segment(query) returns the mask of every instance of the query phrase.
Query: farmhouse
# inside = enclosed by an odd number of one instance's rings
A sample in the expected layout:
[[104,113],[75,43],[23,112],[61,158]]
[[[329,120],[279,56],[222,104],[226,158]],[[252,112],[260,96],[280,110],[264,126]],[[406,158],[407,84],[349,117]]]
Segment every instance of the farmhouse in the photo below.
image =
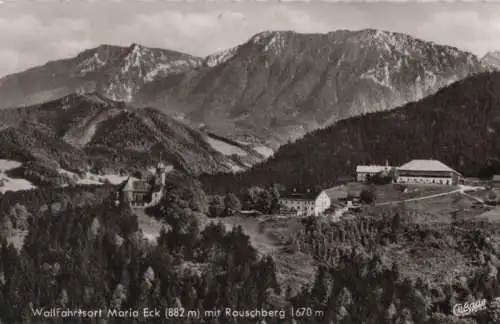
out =
[[161,161],[157,166],[153,177],[148,180],[141,180],[130,178],[126,179],[121,185],[118,195],[118,203],[123,203],[132,207],[143,208],[158,204],[158,203],[163,195],[167,168]]
[[345,186],[340,186],[331,188],[323,190],[316,198],[314,209],[314,216],[322,215],[325,211],[334,206],[334,203],[339,201],[348,197],[348,193],[344,187]]
[[413,160],[395,169],[396,171],[396,182],[402,184],[430,184],[453,185],[457,185],[461,179],[462,175],[458,172],[437,160]]
[[315,204],[317,193],[308,189],[305,193],[298,193],[295,189],[291,192],[286,194],[279,199],[279,203],[287,209],[291,211],[298,216],[307,216],[314,215],[315,208]]
[[365,182],[369,176],[373,176],[380,173],[385,172],[387,172],[393,167],[389,166],[387,160],[385,165],[358,165],[356,169],[356,180],[359,182]]
[[319,193],[311,191],[304,193],[293,192],[285,195],[280,199],[280,204],[297,215],[304,216],[319,216],[324,214],[329,208],[346,205],[351,206],[352,202],[347,201],[348,197],[356,197],[356,192],[344,185],[338,186],[323,190]]

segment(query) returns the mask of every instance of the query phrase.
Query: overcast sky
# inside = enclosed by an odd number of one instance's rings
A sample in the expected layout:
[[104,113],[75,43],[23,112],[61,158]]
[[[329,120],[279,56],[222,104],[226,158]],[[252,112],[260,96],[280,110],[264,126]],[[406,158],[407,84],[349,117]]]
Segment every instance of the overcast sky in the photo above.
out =
[[482,56],[487,51],[500,49],[500,3],[366,3],[362,4],[330,3],[301,0],[301,2],[253,0],[249,2],[242,0],[222,3],[214,1],[167,2],[163,0],[111,0],[63,1],[41,0],[37,3],[31,0],[0,0],[0,76],[19,71],[51,60],[73,56],[82,50],[102,44],[130,45],[135,42],[143,45],[183,51],[195,55],[203,56],[244,42],[254,34],[266,30],[293,30],[299,32],[326,32],[342,28],[349,29],[376,28],[407,33],[420,38],[458,47]]

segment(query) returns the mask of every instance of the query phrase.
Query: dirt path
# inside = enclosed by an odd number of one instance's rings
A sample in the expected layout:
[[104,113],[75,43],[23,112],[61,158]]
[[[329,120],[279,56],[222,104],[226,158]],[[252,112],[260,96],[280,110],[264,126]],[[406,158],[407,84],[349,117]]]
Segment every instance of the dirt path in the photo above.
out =
[[465,195],[482,202],[479,198],[469,195],[465,192],[470,191],[475,191],[480,189],[481,187],[460,186],[460,188],[455,190],[452,190],[448,192],[436,194],[425,196],[414,198],[407,199],[403,200],[393,201],[386,202],[375,204],[375,206],[381,206],[400,203],[408,202],[417,201],[435,198],[449,195],[453,194],[458,193]]

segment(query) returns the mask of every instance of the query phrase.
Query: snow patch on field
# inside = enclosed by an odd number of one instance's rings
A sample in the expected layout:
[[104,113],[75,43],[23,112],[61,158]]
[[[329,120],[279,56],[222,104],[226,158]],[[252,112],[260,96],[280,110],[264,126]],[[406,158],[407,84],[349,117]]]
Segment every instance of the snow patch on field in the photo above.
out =
[[258,152],[258,153],[262,155],[266,158],[267,158],[271,157],[274,153],[274,152],[271,148],[264,146],[256,146],[258,147],[254,147],[254,150]]
[[222,141],[215,139],[211,137],[208,137],[207,140],[208,143],[212,148],[225,155],[231,155],[235,154],[241,156],[246,156],[247,154],[244,150],[236,146],[231,145]]
[[32,183],[24,179],[18,178],[14,178],[8,177],[5,173],[6,171],[20,167],[22,163],[12,160],[0,159],[0,192],[4,193],[8,191],[13,191],[30,190],[36,188]]

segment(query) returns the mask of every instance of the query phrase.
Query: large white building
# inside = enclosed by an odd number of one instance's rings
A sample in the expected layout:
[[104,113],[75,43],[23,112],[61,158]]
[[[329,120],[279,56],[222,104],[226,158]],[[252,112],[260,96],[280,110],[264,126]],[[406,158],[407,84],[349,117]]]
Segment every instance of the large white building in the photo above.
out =
[[396,182],[402,184],[427,184],[450,185],[457,185],[462,177],[460,173],[441,162],[437,160],[413,160],[395,169],[395,174]]
[[338,186],[332,188],[326,189],[320,192],[320,193],[316,198],[314,208],[314,215],[317,216],[324,214],[324,212],[333,206],[335,202],[337,202],[342,199],[347,199],[348,193],[344,186]]
[[314,215],[314,209],[317,193],[310,191],[310,190],[303,193],[297,192],[295,189],[293,192],[286,194],[282,197],[280,197],[279,202],[284,207],[298,216],[309,216]]
[[392,167],[390,167],[387,161],[385,165],[358,165],[356,168],[356,180],[359,182],[365,182],[369,176],[373,176],[377,174],[390,171]]
[[335,187],[323,190],[319,193],[310,191],[302,194],[295,192],[283,196],[280,200],[280,204],[299,216],[318,216],[322,215],[337,202],[348,197],[348,192],[344,186]]

